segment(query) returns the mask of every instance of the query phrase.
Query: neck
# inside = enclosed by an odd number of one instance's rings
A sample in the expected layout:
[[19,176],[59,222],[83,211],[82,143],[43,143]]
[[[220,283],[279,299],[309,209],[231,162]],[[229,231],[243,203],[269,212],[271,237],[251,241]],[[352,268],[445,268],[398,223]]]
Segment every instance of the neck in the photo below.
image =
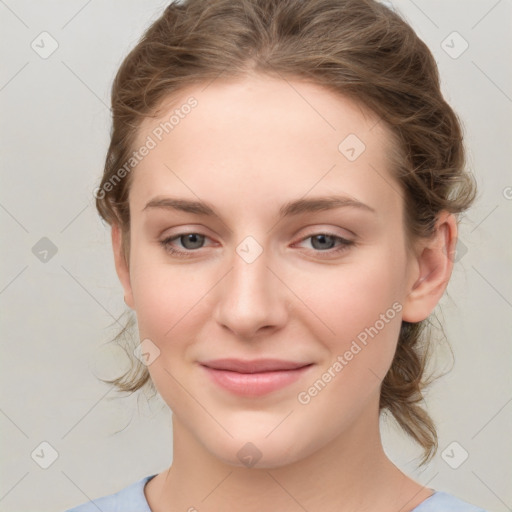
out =
[[378,414],[374,407],[358,418],[357,424],[307,457],[288,465],[275,468],[246,468],[227,464],[210,454],[180,421],[173,416],[173,462],[170,468],[151,480],[146,487],[146,497],[153,512],[226,510],[242,510],[246,512],[258,512],[262,510],[278,510],[283,512],[303,510],[321,510],[328,512],[378,511],[382,512],[393,511],[408,512],[433,493],[406,476],[387,458],[382,446],[379,429]]

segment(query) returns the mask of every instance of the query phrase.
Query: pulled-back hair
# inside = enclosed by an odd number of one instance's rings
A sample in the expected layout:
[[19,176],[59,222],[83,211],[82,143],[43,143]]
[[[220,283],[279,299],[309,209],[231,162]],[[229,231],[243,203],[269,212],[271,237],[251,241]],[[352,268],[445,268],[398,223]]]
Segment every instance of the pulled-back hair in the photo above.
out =
[[[473,177],[465,171],[465,155],[461,122],[442,96],[438,71],[433,55],[408,24],[395,12],[374,0],[186,0],[172,3],[148,29],[120,66],[112,87],[113,126],[102,181],[96,192],[96,207],[107,224],[118,224],[122,230],[124,255],[128,261],[130,220],[128,202],[132,172],[120,172],[132,156],[135,138],[143,120],[154,115],[165,100],[189,86],[214,80],[220,77],[244,77],[251,72],[284,79],[296,78],[309,81],[349,98],[378,117],[388,129],[395,152],[393,172],[401,185],[408,242],[431,235],[440,212],[460,213],[469,207],[476,195]],[[423,464],[432,458],[437,449],[436,428],[428,413],[421,405],[423,388],[431,381],[424,374],[429,359],[431,338],[428,319],[417,323],[402,322],[395,357],[381,387],[380,410],[390,412],[399,424],[424,450]],[[146,367],[130,354],[132,368],[118,378],[108,381],[121,390],[133,392],[146,385],[155,390]],[[122,340],[134,318],[115,340]]]

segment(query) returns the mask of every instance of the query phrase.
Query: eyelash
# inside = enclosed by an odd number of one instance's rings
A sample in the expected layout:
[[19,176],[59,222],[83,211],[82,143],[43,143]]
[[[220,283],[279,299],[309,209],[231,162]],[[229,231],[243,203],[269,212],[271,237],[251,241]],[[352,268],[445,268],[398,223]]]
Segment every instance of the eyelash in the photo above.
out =
[[[346,250],[351,246],[355,245],[355,242],[344,238],[329,232],[320,232],[307,236],[298,241],[302,242],[313,237],[321,235],[331,237],[336,241],[337,239],[340,243],[337,248],[322,250],[311,249],[318,254],[325,253],[329,256],[335,255]],[[189,257],[194,257],[194,252],[196,252],[200,249],[188,250],[185,251],[177,249],[170,245],[171,242],[184,236],[193,234],[206,237],[208,236],[195,232],[186,232],[171,236],[159,242],[164,249],[164,250],[170,254],[175,256],[188,258]]]

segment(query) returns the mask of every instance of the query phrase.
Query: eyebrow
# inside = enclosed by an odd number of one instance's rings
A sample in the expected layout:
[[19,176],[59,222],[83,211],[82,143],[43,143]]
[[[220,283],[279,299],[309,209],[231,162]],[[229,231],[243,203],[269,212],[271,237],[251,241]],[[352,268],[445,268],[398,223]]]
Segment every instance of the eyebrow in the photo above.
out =
[[[294,200],[282,205],[279,211],[279,217],[282,218],[294,216],[302,214],[334,209],[344,207],[356,208],[365,211],[376,213],[375,209],[353,198],[344,196],[334,195],[329,196]],[[212,205],[206,202],[179,198],[167,197],[155,197],[147,203],[143,210],[158,209],[170,209],[194,214],[220,218],[220,217],[215,211]]]

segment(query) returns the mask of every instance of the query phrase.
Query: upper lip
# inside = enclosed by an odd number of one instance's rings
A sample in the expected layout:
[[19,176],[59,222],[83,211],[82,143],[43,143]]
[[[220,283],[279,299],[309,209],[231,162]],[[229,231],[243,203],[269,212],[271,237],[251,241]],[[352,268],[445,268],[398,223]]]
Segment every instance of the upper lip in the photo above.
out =
[[233,371],[240,373],[253,373],[286,370],[294,370],[312,364],[312,363],[297,362],[274,359],[266,359],[244,360],[229,358],[218,359],[201,362],[202,365],[213,369]]

